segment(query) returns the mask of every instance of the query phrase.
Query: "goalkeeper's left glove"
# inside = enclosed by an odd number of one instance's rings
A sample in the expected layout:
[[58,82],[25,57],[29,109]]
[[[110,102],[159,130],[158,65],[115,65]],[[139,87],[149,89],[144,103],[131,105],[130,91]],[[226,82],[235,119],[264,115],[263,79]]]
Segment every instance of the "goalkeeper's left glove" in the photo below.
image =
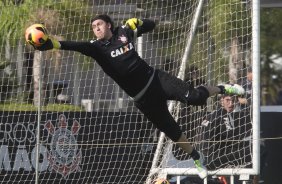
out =
[[138,27],[136,26],[142,26],[143,22],[142,20],[135,18],[130,18],[132,19],[128,19],[125,24],[127,26],[131,29],[134,30]]
[[43,45],[35,47],[35,49],[42,51],[44,51],[54,49],[60,49],[61,45],[59,41],[55,39],[51,38],[48,38],[47,40]]

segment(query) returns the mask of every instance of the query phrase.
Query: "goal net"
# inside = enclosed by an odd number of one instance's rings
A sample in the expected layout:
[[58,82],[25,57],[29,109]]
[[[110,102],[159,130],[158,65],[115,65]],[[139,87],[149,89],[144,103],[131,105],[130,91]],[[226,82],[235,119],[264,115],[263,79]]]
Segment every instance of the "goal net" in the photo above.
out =
[[168,72],[196,86],[203,85],[214,85],[226,83],[237,83],[245,87],[247,94],[236,101],[239,111],[227,114],[217,113],[221,106],[220,97],[210,98],[205,106],[193,107],[174,102],[168,102],[169,109],[194,147],[200,151],[211,175],[218,174],[227,175],[254,174],[258,172],[258,136],[257,103],[250,87],[258,87],[257,83],[248,80],[248,73],[256,70],[257,57],[253,53],[258,50],[254,46],[254,3],[250,0],[185,1],[139,0],[83,0],[79,1],[67,0],[21,0],[7,1],[0,1],[0,73],[1,77],[0,90],[0,183],[94,183],[98,184],[123,183],[150,183],[157,177],[172,177],[178,175],[189,176],[197,174],[192,161],[187,155],[162,133],[155,129],[149,121],[135,108],[131,99],[101,69],[92,59],[75,52],[54,50],[45,52],[36,51],[24,42],[24,30],[33,23],[43,23],[47,28],[49,34],[59,40],[88,41],[94,38],[90,20],[97,14],[107,14],[111,16],[116,26],[121,25],[123,21],[133,17],[153,19],[157,25],[155,30],[136,39],[136,47],[138,52],[150,65]]

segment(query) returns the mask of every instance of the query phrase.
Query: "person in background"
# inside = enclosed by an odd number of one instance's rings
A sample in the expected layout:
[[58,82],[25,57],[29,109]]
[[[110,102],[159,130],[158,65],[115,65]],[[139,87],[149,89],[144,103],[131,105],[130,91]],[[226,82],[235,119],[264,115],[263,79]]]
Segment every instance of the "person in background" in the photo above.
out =
[[[242,107],[242,109],[244,108],[250,107],[252,104],[252,87],[253,73],[251,68],[247,68],[247,74],[246,78],[242,81],[242,87],[244,88],[246,93],[244,97],[240,97],[238,98],[239,102]],[[247,109],[250,110],[249,108]]]
[[219,110],[223,111],[220,113],[225,114],[233,112],[238,112],[240,111],[240,107],[238,103],[239,102],[238,100],[238,96],[226,95],[220,95],[220,100],[221,108]]
[[[240,165],[240,167],[250,167],[252,159],[251,158],[251,142],[250,144],[252,125],[250,115],[250,113],[245,111],[241,111],[240,106],[237,95],[229,95],[225,94],[220,96],[218,103],[220,107],[203,118],[202,125],[201,129],[203,137],[201,138],[203,151],[206,166],[208,170],[216,170],[222,168],[234,168]],[[220,176],[222,179],[227,180],[224,176]],[[235,178],[235,183],[238,182],[238,178]]]

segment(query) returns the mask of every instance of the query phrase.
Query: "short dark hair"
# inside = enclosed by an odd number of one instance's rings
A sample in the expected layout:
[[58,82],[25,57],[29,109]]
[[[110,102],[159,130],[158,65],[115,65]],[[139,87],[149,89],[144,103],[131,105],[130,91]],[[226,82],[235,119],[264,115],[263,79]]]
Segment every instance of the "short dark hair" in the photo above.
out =
[[111,28],[110,28],[113,33],[114,27],[114,23],[111,18],[111,17],[105,14],[101,14],[96,16],[91,20],[91,24],[92,23],[96,20],[100,19],[106,22],[106,23],[110,23],[111,24]]

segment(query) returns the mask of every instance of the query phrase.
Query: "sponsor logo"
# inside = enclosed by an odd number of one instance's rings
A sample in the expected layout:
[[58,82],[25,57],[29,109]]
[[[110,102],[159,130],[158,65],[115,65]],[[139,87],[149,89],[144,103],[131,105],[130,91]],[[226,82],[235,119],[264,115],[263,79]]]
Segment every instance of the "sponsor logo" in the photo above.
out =
[[132,43],[128,43],[130,44],[127,44],[113,51],[111,51],[111,57],[113,57],[113,58],[121,55],[133,49],[134,47]]
[[81,126],[79,122],[75,120],[73,121],[71,129],[69,130],[65,115],[59,115],[59,120],[57,123],[55,128],[49,119],[45,124],[45,129],[47,129],[48,133],[52,135],[52,139],[50,145],[50,151],[48,151],[47,157],[49,161],[49,170],[53,170],[61,175],[66,178],[69,174],[80,170],[79,163],[80,165],[82,155],[80,150],[77,145],[76,136]]

